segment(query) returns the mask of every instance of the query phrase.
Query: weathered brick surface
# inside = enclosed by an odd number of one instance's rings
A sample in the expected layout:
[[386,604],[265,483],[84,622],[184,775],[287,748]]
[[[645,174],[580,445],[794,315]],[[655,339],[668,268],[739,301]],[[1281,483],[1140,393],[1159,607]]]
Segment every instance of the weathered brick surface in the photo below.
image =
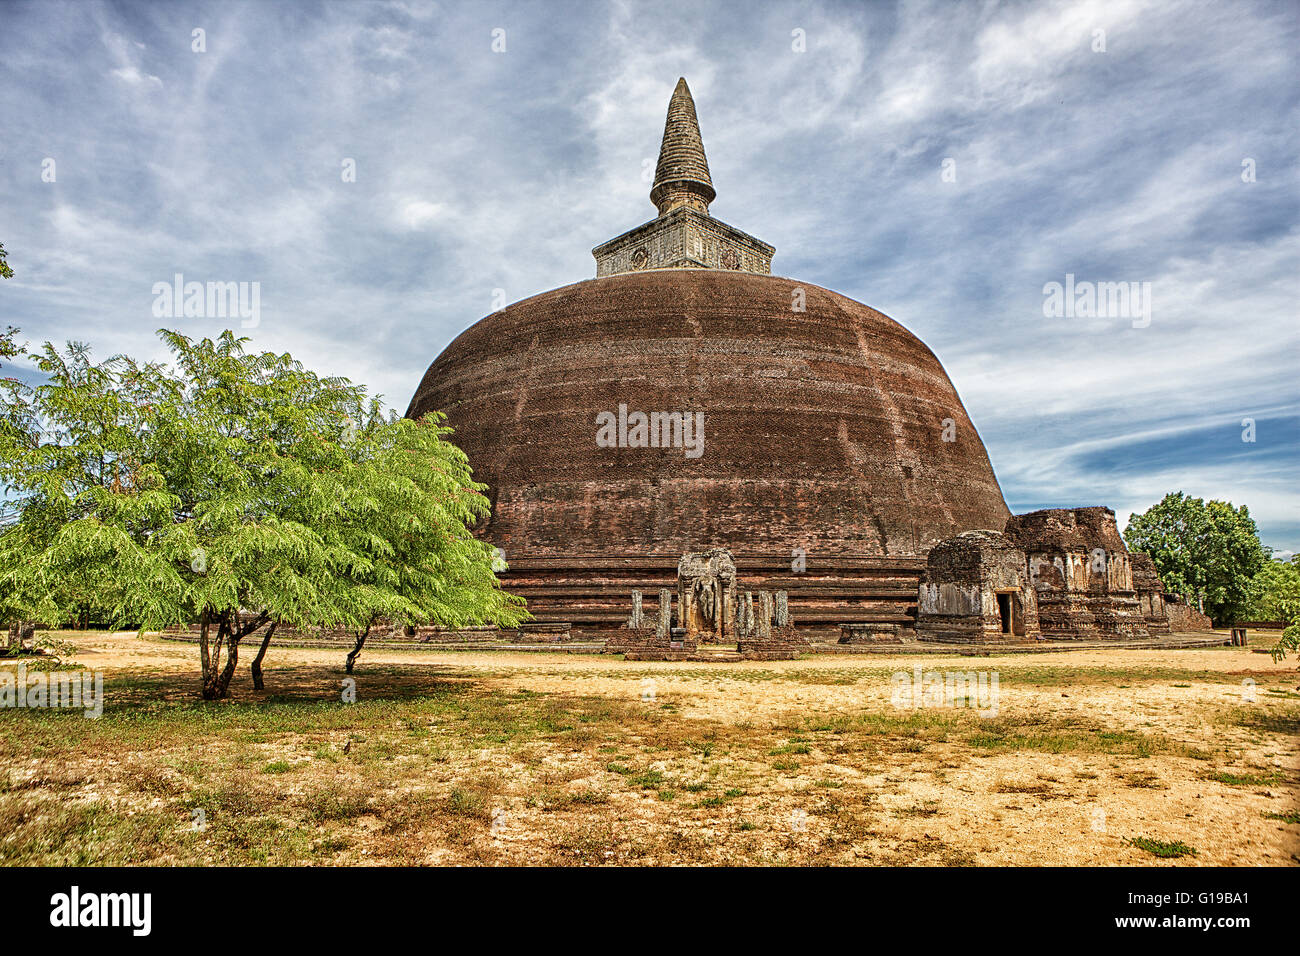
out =
[[[844,622],[877,622],[911,626],[915,621],[917,588],[925,562],[922,558],[863,556],[808,556],[802,571],[793,572],[789,554],[764,556],[735,555],[738,572],[751,590],[788,591],[790,612],[803,632],[812,639],[835,640]],[[576,639],[605,639],[610,631],[628,623],[631,613],[630,592],[641,590],[647,623],[654,619],[658,588],[675,586],[678,560],[663,557],[610,554],[598,556],[522,557],[514,559],[502,577],[503,588],[527,599],[529,610],[538,620],[571,622]]]
[[844,645],[903,644],[916,641],[916,632],[914,628],[905,628],[896,624],[846,623],[840,625],[840,635],[838,643]]
[[783,626],[772,626],[767,634],[761,636],[743,637],[737,642],[737,649],[743,660],[773,660],[794,659],[810,650],[810,643],[798,627],[793,625]]
[[1026,552],[1030,575],[1037,593],[1039,619],[1044,640],[1122,639],[1144,640],[1150,637],[1136,591],[1130,557],[1116,524],[1114,511],[1103,506],[1071,509],[1049,509],[1011,517],[1006,526],[1006,536]]
[[1153,560],[1149,555],[1139,552],[1130,552],[1129,557],[1133,580],[1133,585],[1149,632],[1154,636],[1170,633],[1171,627],[1164,592],[1164,588]]
[[[1026,553],[1001,532],[974,529],[939,544],[930,552],[924,580],[920,587],[916,635],[923,641],[976,643],[1031,641],[1040,639],[1038,594],[1031,583]],[[1000,610],[1000,594],[1006,602],[1007,619]]]
[[1117,527],[1114,510],[1106,507],[1098,506],[1067,509],[1045,509],[1011,517],[1005,524],[1005,532],[1012,541],[1027,551],[1088,552],[1095,548],[1127,555],[1127,549]]
[[1183,602],[1180,597],[1173,595],[1167,595],[1165,605],[1166,611],[1172,630],[1176,632],[1188,632],[1213,631],[1213,623],[1210,617],[1197,609]]
[[[531,298],[485,318],[458,337],[431,366],[410,404],[408,415],[444,410],[479,479],[488,483],[495,513],[481,533],[514,557],[639,554],[676,558],[685,552],[725,546],[735,553],[788,556],[797,544],[812,557],[835,555],[922,556],[938,541],[967,529],[1003,526],[1009,515],[982,443],[938,360],[914,335],[881,313],[827,289],[776,277],[691,269],[629,274],[578,283]],[[705,415],[703,455],[689,460],[680,448],[603,448],[596,445],[597,413],[617,410],[620,403],[641,411],[699,411]],[[806,312],[790,310],[797,289],[806,296]],[[955,441],[943,442],[944,419],[952,419]]]

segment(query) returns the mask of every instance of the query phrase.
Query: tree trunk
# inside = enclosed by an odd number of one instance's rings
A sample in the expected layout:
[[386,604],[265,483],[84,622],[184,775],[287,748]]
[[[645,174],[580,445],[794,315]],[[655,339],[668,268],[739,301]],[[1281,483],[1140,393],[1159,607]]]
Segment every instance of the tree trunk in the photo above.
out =
[[353,666],[363,647],[371,626],[368,624],[364,631],[359,634],[354,649],[347,655],[346,664],[346,673],[353,673]]
[[269,625],[258,652],[251,664],[251,669],[254,689],[259,691],[264,689],[261,665],[279,621],[272,621]]
[[225,696],[225,692],[228,686],[228,680],[222,685],[222,675],[218,670],[221,660],[221,651],[226,642],[229,631],[229,612],[219,612],[218,617],[219,625],[215,644],[212,649],[210,657],[204,662],[203,675],[203,688],[202,695],[204,700],[215,700]]
[[[221,614],[222,623],[218,634],[217,653],[210,665],[209,678],[204,687],[204,699],[223,699],[228,696],[229,686],[234,675],[238,659],[238,647],[243,638],[261,627],[269,620],[269,614],[263,613],[249,625],[240,625],[239,611],[226,611]],[[216,673],[223,633],[225,638],[226,660],[220,674]]]
[[210,666],[209,638],[210,620],[209,608],[205,605],[200,618],[200,641],[201,675],[202,681],[206,683]]

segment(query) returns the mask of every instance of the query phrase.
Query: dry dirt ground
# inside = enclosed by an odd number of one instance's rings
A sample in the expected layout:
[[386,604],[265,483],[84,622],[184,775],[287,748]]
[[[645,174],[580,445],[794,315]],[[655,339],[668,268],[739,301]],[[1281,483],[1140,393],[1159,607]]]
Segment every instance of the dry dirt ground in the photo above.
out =
[[[1277,663],[1256,648],[1097,651],[1008,656],[825,656],[771,663],[634,663],[607,656],[496,652],[366,651],[357,666],[354,702],[345,702],[341,650],[271,648],[263,693],[252,691],[245,650],[230,702],[196,701],[197,648],[132,634],[65,633],[78,649],[70,664],[104,673],[105,709],[100,719],[46,710],[0,710],[0,862],[9,864],[224,863],[412,864],[1295,865],[1300,862],[1300,675],[1295,658]],[[970,695],[898,707],[919,663],[926,672],[978,672],[997,679],[996,699]]]

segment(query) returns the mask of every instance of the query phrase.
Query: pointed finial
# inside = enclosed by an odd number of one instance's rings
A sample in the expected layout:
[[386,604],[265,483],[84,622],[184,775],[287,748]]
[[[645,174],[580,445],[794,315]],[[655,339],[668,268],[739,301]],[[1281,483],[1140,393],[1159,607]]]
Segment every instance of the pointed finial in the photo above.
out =
[[660,218],[680,206],[688,206],[707,214],[709,204],[717,195],[712,185],[693,100],[685,79],[679,78],[669,104],[664,134],[650,198],[658,209]]

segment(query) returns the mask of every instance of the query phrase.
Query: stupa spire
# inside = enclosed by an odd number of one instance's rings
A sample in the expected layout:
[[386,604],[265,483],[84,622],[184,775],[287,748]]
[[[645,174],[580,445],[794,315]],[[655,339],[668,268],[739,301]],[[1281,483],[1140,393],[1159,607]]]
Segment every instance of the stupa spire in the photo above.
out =
[[699,269],[721,269],[770,275],[774,247],[710,216],[709,205],[715,197],[691,93],[684,78],[680,77],[670,100],[662,144],[650,197],[658,210],[657,217],[593,248],[598,278],[643,270],[674,268]]
[[669,102],[663,138],[650,198],[658,209],[660,218],[678,207],[686,206],[707,214],[709,204],[715,197],[698,123],[694,102],[684,77],[679,79]]

